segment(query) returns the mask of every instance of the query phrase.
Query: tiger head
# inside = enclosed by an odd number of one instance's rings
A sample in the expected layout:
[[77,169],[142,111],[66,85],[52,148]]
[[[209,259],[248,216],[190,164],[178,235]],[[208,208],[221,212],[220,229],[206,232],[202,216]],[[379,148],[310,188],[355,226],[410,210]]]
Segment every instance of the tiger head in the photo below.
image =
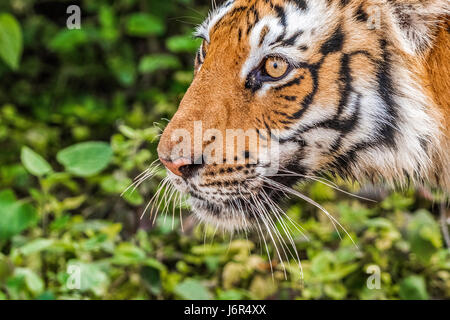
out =
[[[248,228],[262,215],[270,215],[285,191],[298,180],[313,179],[327,172],[354,180],[401,184],[405,181],[428,182],[448,188],[450,184],[446,131],[449,126],[450,46],[446,15],[449,11],[447,0],[410,1],[312,0],[230,0],[215,8],[195,34],[204,40],[195,59],[195,76],[176,113],[162,135],[158,149],[159,157],[168,170],[171,181],[180,192],[189,194],[194,213],[201,220],[230,230]],[[231,137],[233,141],[248,132],[256,133],[257,140],[246,139],[242,144],[229,144],[225,142],[230,130],[241,132]]]

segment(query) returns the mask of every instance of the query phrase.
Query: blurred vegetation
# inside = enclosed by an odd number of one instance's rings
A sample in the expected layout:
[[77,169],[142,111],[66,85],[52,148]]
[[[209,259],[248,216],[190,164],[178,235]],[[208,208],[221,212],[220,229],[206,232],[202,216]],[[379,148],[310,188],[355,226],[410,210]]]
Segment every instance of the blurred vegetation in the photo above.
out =
[[[346,236],[341,240],[329,220],[311,206],[292,200],[284,204],[290,217],[302,225],[310,241],[294,233],[295,244],[302,259],[305,279],[301,282],[297,265],[286,263],[288,279],[284,280],[282,264],[274,260],[273,280],[268,259],[256,235],[243,236],[214,235],[214,230],[198,225],[189,217],[188,208],[183,207],[184,233],[181,229],[181,220],[161,217],[153,225],[147,216],[140,218],[146,203],[153,195],[164,171],[135,191],[120,195],[136,176],[155,160],[158,134],[173,113],[193,77],[192,59],[199,42],[190,37],[193,29],[207,13],[209,1],[179,0],[58,1],[4,0],[0,5],[0,299],[257,299],[450,299],[450,255],[443,242],[436,216],[436,205],[413,191],[389,194],[377,204],[354,200],[320,184],[305,185],[302,190],[325,206],[350,232],[359,249]],[[77,3],[82,9],[81,30],[66,29],[66,7]],[[367,267],[378,266],[381,272],[381,289],[369,289]],[[80,289],[68,286],[74,265],[81,271]],[[275,257],[274,248],[270,247],[271,256]]]

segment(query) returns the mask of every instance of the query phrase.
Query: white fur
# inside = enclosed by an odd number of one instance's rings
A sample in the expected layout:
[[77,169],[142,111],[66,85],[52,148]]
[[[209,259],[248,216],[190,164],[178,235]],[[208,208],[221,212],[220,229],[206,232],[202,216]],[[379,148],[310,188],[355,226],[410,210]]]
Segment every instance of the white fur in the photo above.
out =
[[228,0],[221,6],[212,10],[209,15],[207,19],[199,26],[197,28],[194,34],[195,36],[203,38],[208,42],[210,42],[210,32],[211,30],[221,18],[223,18],[233,7],[234,0]]

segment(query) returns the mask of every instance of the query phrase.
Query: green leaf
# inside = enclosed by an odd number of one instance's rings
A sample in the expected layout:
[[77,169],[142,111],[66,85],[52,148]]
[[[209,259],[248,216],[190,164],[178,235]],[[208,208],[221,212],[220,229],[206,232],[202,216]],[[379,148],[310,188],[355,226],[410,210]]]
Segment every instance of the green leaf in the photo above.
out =
[[143,57],[139,64],[139,72],[144,73],[152,73],[158,70],[164,70],[180,68],[181,64],[177,57],[172,55],[164,54],[154,54],[152,55],[148,55]]
[[190,35],[183,35],[179,36],[175,36],[171,37],[166,41],[166,45],[169,50],[174,53],[187,52],[193,53],[197,50],[201,43],[201,39],[195,39]]
[[52,239],[46,239],[40,238],[42,239],[36,239],[30,242],[19,248],[19,250],[22,254],[26,256],[31,254],[33,253],[40,252],[46,249],[51,246],[54,242],[54,240]]
[[27,147],[23,147],[21,153],[21,159],[22,163],[27,170],[32,174],[38,177],[41,177],[52,172],[53,171],[49,163],[41,156],[31,149]]
[[231,290],[223,291],[224,292],[219,292],[217,299],[218,300],[240,300],[244,298],[244,293],[238,290],[232,289]]
[[162,289],[161,276],[160,271],[154,268],[150,267],[143,267],[141,270],[141,276],[143,280],[144,283],[149,290],[151,292],[156,295],[162,294],[161,293]]
[[433,219],[430,213],[424,210],[419,210],[408,224],[408,240],[411,246],[411,251],[416,254],[417,258],[423,263],[426,263],[430,261],[431,257],[437,250],[443,246],[439,224]]
[[66,52],[74,50],[77,47],[84,44],[88,42],[89,38],[87,33],[82,29],[76,29],[70,30],[64,29],[55,35],[49,44],[50,49],[60,52]]
[[22,31],[20,25],[16,19],[12,15],[8,14],[0,14],[0,56],[5,62],[8,66],[15,70],[19,67],[19,63],[23,48]]
[[407,210],[415,201],[414,197],[411,195],[407,195],[399,193],[393,193],[388,197],[381,203],[381,207],[387,210]]
[[135,191],[131,191],[124,194],[123,197],[128,203],[134,206],[139,206],[143,204],[144,203],[144,199],[140,194],[138,191],[134,190]]
[[112,150],[108,143],[100,142],[87,142],[74,145],[59,152],[58,151],[57,158],[58,162],[62,164],[68,172],[81,177],[89,177],[98,174],[108,166],[112,158]]
[[333,299],[337,300],[341,300],[345,298],[347,294],[347,290],[346,288],[343,284],[339,283],[329,283],[324,286],[324,291],[327,296]]
[[152,35],[162,35],[165,30],[165,26],[162,20],[155,16],[145,13],[134,13],[127,18],[126,25],[126,33],[132,36],[145,37]]
[[425,279],[421,276],[411,276],[406,278],[401,282],[399,294],[402,299],[409,300],[425,300],[430,299],[426,288]]
[[29,269],[25,268],[16,268],[15,271],[15,275],[21,277],[25,278],[25,283],[28,289],[36,296],[40,294],[44,291],[44,283],[43,281],[36,273]]
[[111,194],[120,194],[126,190],[128,186],[130,186],[132,182],[133,181],[129,178],[125,176],[121,175],[110,175],[112,176],[107,176],[103,178],[100,184],[101,187],[106,193]]
[[[100,185],[104,191],[110,194],[121,194],[132,184],[132,180],[126,177],[116,176],[110,176],[103,178]],[[132,205],[137,206],[144,204],[144,199],[137,190],[130,188],[123,194],[123,198]]]
[[5,257],[0,253],[0,283],[5,281],[11,275],[13,271],[13,266],[9,259]]
[[175,287],[175,293],[183,299],[188,300],[209,300],[212,298],[210,293],[204,285],[200,281],[192,279],[187,279]]
[[110,68],[120,83],[125,86],[130,86],[134,84],[136,79],[136,67],[131,60],[118,56],[114,56],[116,57],[112,57],[107,61]]
[[13,191],[9,190],[0,192],[0,240],[6,240],[32,226],[36,224],[37,220],[37,213],[33,206],[27,203],[21,201],[17,201]]
[[142,262],[146,257],[146,255],[144,251],[138,247],[133,245],[129,243],[121,243],[116,249],[113,261],[118,264],[125,265],[137,263]]
[[116,41],[119,36],[119,31],[117,27],[115,14],[114,9],[110,6],[103,5],[100,9],[99,14],[99,21],[102,27],[101,30],[101,35],[104,40],[109,41]]

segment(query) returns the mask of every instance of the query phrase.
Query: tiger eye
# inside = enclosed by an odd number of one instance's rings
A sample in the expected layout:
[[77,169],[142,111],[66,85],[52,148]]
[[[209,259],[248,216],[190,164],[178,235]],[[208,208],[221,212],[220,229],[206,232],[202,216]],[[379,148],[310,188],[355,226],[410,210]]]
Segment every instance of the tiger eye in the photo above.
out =
[[289,67],[289,64],[284,60],[279,58],[273,57],[267,59],[265,65],[266,74],[273,78],[279,78],[283,76],[287,71]]

